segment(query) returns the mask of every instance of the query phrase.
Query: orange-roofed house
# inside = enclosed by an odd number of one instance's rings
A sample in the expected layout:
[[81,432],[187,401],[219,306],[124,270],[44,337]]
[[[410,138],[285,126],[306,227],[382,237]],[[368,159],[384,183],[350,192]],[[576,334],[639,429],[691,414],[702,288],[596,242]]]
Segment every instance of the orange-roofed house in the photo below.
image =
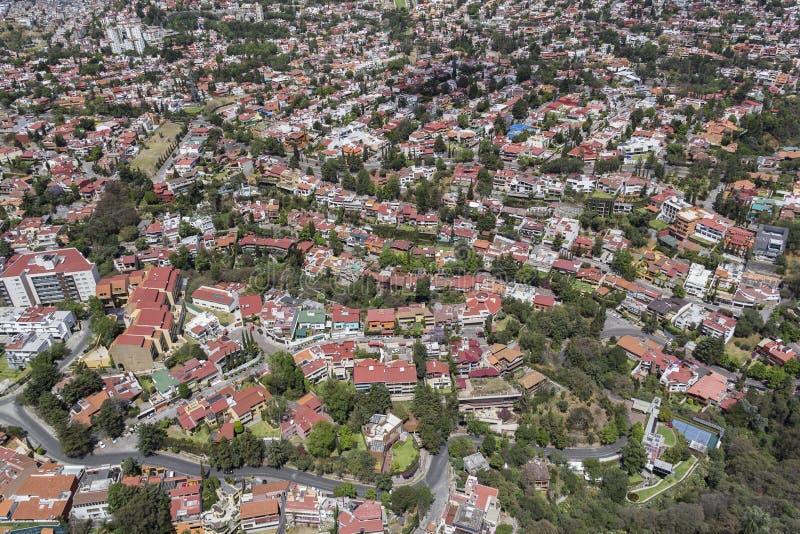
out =
[[386,309],[369,309],[367,312],[367,330],[375,332],[393,332],[395,327],[395,313],[394,309],[388,308]]
[[366,500],[351,512],[346,510],[339,513],[338,520],[338,530],[339,534],[382,534],[387,531],[387,523],[382,506],[376,503],[372,500]]
[[268,403],[272,397],[270,393],[261,385],[254,385],[237,392],[233,396],[233,403],[230,408],[231,416],[236,420],[240,421],[244,424],[260,420],[260,414],[262,410],[266,409]]
[[266,531],[269,529],[275,529],[279,526],[280,520],[280,501],[276,498],[263,500],[246,502],[240,504],[240,528],[245,532]]

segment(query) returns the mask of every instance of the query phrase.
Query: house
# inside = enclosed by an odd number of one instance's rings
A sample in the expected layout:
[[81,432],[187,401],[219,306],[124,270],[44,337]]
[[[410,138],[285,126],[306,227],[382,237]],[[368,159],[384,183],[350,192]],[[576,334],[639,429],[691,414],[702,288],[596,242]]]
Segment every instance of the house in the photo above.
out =
[[240,505],[240,510],[239,514],[240,522],[239,528],[244,532],[265,531],[271,529],[277,529],[280,523],[281,516],[280,505],[281,501],[277,498],[271,498],[260,500],[253,500],[249,502],[242,502]]
[[78,486],[77,477],[73,474],[62,474],[55,471],[40,470],[29,475],[13,493],[0,503],[0,520],[11,521],[18,523],[66,520],[71,510],[74,493]]
[[711,404],[719,406],[727,396],[728,390],[727,378],[719,373],[712,371],[701,377],[686,390],[687,396],[691,397],[706,405]]
[[737,322],[735,318],[728,316],[717,311],[710,314],[701,324],[701,333],[704,335],[722,339],[724,343],[728,343],[733,337]]
[[389,308],[385,309],[368,309],[366,320],[367,326],[367,330],[373,332],[380,332],[393,333],[395,325],[395,313],[394,309]]
[[207,286],[199,286],[192,294],[192,302],[194,305],[220,311],[231,313],[239,306],[239,298],[237,293]]
[[480,471],[490,469],[490,465],[482,453],[477,452],[463,458],[465,470],[471,475],[476,475]]
[[546,460],[542,458],[535,458],[528,461],[522,468],[521,478],[523,483],[527,489],[537,491],[549,491],[550,471]]
[[254,385],[238,391],[234,393],[230,410],[232,418],[245,424],[260,420],[261,412],[267,408],[268,402],[272,399],[272,395],[262,385]]
[[261,295],[257,294],[252,295],[239,296],[239,308],[243,320],[251,320],[257,318],[261,311],[263,306]]
[[382,506],[371,499],[367,499],[353,510],[341,510],[338,517],[338,530],[339,534],[383,534],[388,531],[388,523]]
[[118,469],[99,468],[91,470],[87,470],[81,478],[78,488],[73,497],[70,518],[79,521],[89,520],[98,522],[110,519],[110,513],[108,509],[108,490],[111,484],[119,481],[120,473]]
[[[316,423],[323,421],[331,422],[330,417],[321,412],[321,405],[317,399],[316,405],[320,408],[315,409],[315,403],[302,403],[291,412],[287,420],[281,422],[280,429],[282,439],[288,439],[297,436],[304,440],[308,435]],[[304,399],[300,399],[299,403]]]
[[477,478],[473,475],[469,475],[464,486],[464,492],[460,493],[454,490],[450,494],[439,523],[439,531],[448,534],[459,534],[463,533],[476,534],[487,534],[494,531],[500,519],[500,505],[498,499],[498,489],[479,484]]
[[486,359],[491,366],[501,373],[511,373],[521,366],[524,360],[524,354],[518,348],[510,347],[500,343],[496,343],[490,347]]
[[417,382],[416,368],[414,364],[399,359],[385,364],[370,358],[366,358],[355,363],[353,371],[353,380],[356,390],[367,391],[374,385],[383,384],[388,388],[394,400],[401,400],[412,395]]
[[530,393],[535,393],[542,385],[547,383],[548,379],[546,376],[539,372],[534,370],[526,374],[518,380],[519,385],[526,391]]
[[360,310],[343,306],[339,304],[334,304],[331,308],[331,322],[332,334],[337,335],[348,335],[360,332],[361,327],[360,318]]
[[452,385],[450,377],[450,372],[449,363],[437,360],[428,360],[426,363],[426,371],[425,380],[426,384],[437,390],[444,389],[449,389]]
[[296,321],[296,327],[295,334],[297,338],[303,338],[314,335],[323,331],[326,326],[326,315],[324,309],[304,309],[299,311]]
[[385,463],[389,457],[388,453],[393,444],[400,438],[402,427],[402,420],[390,412],[389,414],[375,414],[370,419],[362,428],[362,432],[365,440],[367,450],[381,462],[381,472]]
[[768,362],[775,365],[783,365],[792,359],[798,357],[798,351],[785,345],[781,339],[767,338],[763,338],[755,348],[752,355],[757,358],[763,358]]
[[413,329],[415,325],[420,324],[425,332],[429,332],[434,327],[434,317],[432,312],[425,306],[421,304],[414,304],[407,306],[399,307],[396,312],[396,324],[404,330],[409,330]]
[[761,225],[758,229],[753,250],[756,259],[760,259],[773,261],[785,251],[789,233],[789,228],[766,225]]

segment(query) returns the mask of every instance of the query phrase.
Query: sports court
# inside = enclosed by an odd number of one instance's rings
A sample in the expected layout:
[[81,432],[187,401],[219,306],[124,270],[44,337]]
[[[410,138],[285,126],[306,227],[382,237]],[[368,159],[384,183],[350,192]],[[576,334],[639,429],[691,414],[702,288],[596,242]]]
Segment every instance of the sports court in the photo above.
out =
[[712,449],[716,447],[719,439],[718,433],[708,428],[680,419],[673,419],[672,424],[672,428],[683,434],[688,441],[693,441],[704,444],[708,449]]

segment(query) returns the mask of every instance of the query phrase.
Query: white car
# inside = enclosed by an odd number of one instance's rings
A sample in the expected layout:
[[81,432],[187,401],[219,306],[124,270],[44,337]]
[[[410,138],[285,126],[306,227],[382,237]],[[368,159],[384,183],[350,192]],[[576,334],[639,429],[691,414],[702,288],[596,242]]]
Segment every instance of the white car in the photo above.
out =
[[98,443],[98,447],[102,449],[104,449],[106,447],[105,443],[101,441],[101,442]]

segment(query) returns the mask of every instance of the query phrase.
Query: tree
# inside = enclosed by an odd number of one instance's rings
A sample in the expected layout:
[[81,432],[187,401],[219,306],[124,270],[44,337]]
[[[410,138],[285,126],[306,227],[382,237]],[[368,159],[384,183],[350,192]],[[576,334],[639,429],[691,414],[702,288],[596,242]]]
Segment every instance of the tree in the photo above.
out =
[[673,297],[680,298],[685,298],[686,294],[685,289],[683,286],[679,285],[675,285],[672,292]]
[[306,388],[304,376],[301,369],[297,366],[291,354],[285,351],[279,351],[269,355],[269,368],[271,373],[267,379],[267,387],[273,395],[285,394],[289,398],[298,398],[306,392]]
[[664,406],[660,408],[658,418],[659,422],[671,422],[674,418],[671,408],[668,406]]
[[412,350],[413,356],[413,361],[416,367],[417,379],[420,380],[424,379],[426,372],[426,366],[428,354],[425,346],[418,338],[414,343]]
[[305,444],[306,448],[310,454],[319,458],[326,457],[330,455],[335,450],[336,442],[336,430],[332,424],[325,421],[320,421],[315,424],[307,438]]
[[114,533],[125,534],[167,534],[173,532],[170,510],[170,498],[156,485],[146,484],[142,486],[129,486],[119,483],[109,486],[108,497],[109,510],[113,518],[111,526]]
[[149,423],[144,423],[139,426],[137,437],[137,448],[142,455],[147,456],[162,448],[166,435],[166,431],[155,424]]
[[71,423],[58,431],[58,437],[63,453],[67,456],[72,458],[77,457],[82,457],[93,451],[94,441],[91,431],[88,427],[79,423]]
[[335,379],[330,379],[323,382],[317,386],[317,392],[324,402],[327,412],[336,423],[343,424],[347,421],[353,409],[356,392],[351,382],[340,381]]
[[751,307],[742,312],[737,321],[735,331],[735,337],[748,337],[754,333],[759,332],[764,326],[764,322],[759,312]]
[[250,432],[246,430],[235,437],[233,441],[233,445],[236,449],[239,457],[245,465],[252,467],[260,467],[263,463],[265,452],[265,445],[263,441],[257,438]]
[[709,365],[713,365],[720,361],[724,354],[724,341],[720,338],[708,336],[700,339],[692,355],[699,360]]
[[601,486],[602,494],[614,502],[619,503],[623,502],[627,493],[628,483],[628,476],[623,470],[617,467],[610,467],[604,471]]
[[434,152],[438,154],[442,154],[446,152],[447,148],[443,139],[441,135],[437,135],[435,139],[433,148]]
[[619,438],[619,431],[615,423],[611,421],[603,427],[600,433],[601,442],[604,444],[610,444],[616,442]]
[[647,460],[647,453],[642,444],[641,441],[630,439],[622,449],[622,464],[628,475],[632,475],[640,471],[644,466]]
[[295,453],[294,448],[288,440],[281,439],[279,440],[273,440],[266,446],[265,455],[266,464],[270,467],[277,468],[281,467],[289,461]]
[[419,422],[418,432],[423,446],[431,452],[435,454],[445,442],[450,430],[450,420],[445,411],[438,392],[427,385],[421,383],[416,385],[412,409]]
[[429,302],[431,292],[430,287],[430,278],[426,276],[418,278],[415,290],[415,298],[416,302]]
[[141,474],[141,467],[137,461],[133,458],[129,457],[121,462],[121,471],[124,476],[133,476]]
[[346,482],[335,487],[333,491],[334,497],[343,497],[356,498],[357,494],[355,486],[351,482]]
[[408,486],[401,486],[393,490],[391,494],[391,509],[395,514],[400,515],[410,511],[416,510],[419,516],[423,516],[427,511],[430,505],[433,501],[433,497],[428,486],[423,486],[418,487]]
[[621,249],[616,254],[611,264],[611,267],[627,280],[634,280],[636,277],[636,270],[633,264],[633,255],[626,249]]
[[178,392],[178,396],[182,399],[187,399],[191,397],[191,391],[188,385],[187,384],[182,382],[183,383],[179,383],[177,391]]
[[349,426],[345,425],[340,425],[338,429],[337,441],[340,451],[348,450],[353,448],[356,444],[356,439],[354,434],[352,430]]
[[103,382],[97,371],[90,369],[82,369],[76,373],[73,379],[62,388],[61,392],[61,396],[66,404],[70,406],[74,405],[77,401],[102,390],[103,386]]
[[331,230],[329,233],[328,245],[331,250],[335,256],[339,256],[343,251],[344,247],[342,242],[335,230]]
[[115,399],[110,398],[103,401],[99,411],[93,418],[93,422],[96,427],[111,438],[117,438],[121,436],[125,429],[125,417],[123,413],[123,406]]

